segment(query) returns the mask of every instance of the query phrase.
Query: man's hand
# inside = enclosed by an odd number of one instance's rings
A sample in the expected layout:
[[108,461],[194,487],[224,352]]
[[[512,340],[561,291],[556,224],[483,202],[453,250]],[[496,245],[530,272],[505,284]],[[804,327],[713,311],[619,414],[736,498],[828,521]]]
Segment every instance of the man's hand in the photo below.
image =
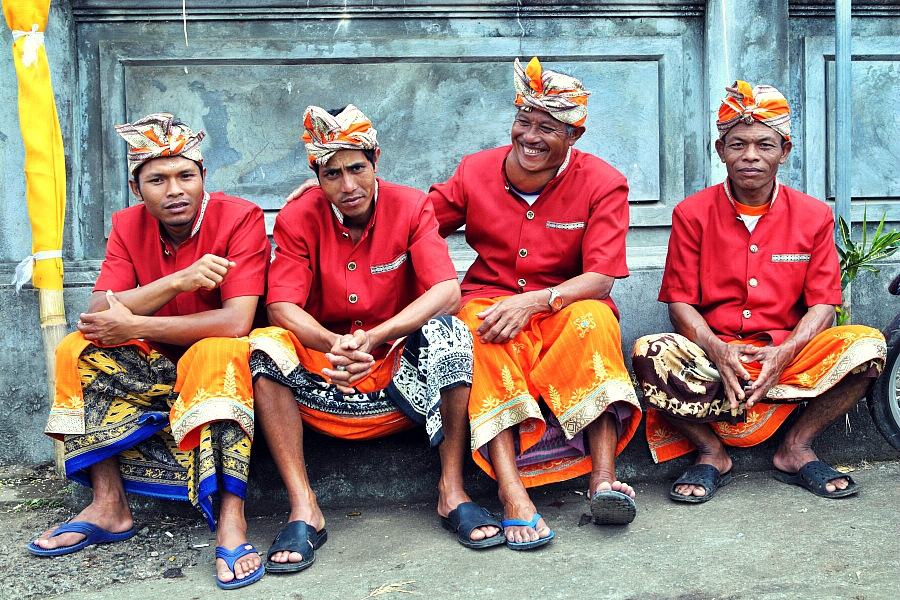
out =
[[755,347],[743,344],[728,344],[718,340],[708,352],[709,357],[715,365],[725,385],[725,394],[732,410],[738,410],[740,401],[745,399],[745,390],[740,380],[749,381],[750,377],[744,366],[744,362],[752,362],[746,358],[751,351],[756,350]]
[[347,394],[354,393],[353,384],[368,375],[374,365],[374,357],[369,353],[371,349],[369,336],[362,330],[357,330],[356,332],[339,337],[330,351],[325,356],[335,368],[331,369],[323,369],[323,374],[343,393]]
[[118,300],[112,291],[106,291],[106,298],[110,309],[94,313],[81,313],[77,327],[87,340],[98,342],[105,345],[113,345],[122,344],[140,336],[136,332],[137,317],[124,305]]
[[761,371],[755,382],[749,387],[750,397],[747,402],[747,409],[764,399],[767,393],[778,381],[783,371],[790,363],[793,358],[792,353],[781,346],[751,347],[744,352],[743,357],[744,362],[758,362],[761,366]]
[[212,254],[207,254],[188,267],[179,272],[178,287],[181,292],[189,293],[201,288],[212,290],[220,285],[229,271],[236,266],[236,263]]
[[311,178],[303,182],[300,186],[290,193],[290,195],[285,199],[285,204],[289,203],[299,198],[303,193],[312,188],[320,184],[319,183],[317,178]]
[[515,337],[525,326],[533,316],[542,312],[549,312],[550,308],[548,304],[549,293],[545,290],[523,293],[508,297],[494,304],[475,316],[484,321],[475,332],[480,338],[481,343],[505,343]]

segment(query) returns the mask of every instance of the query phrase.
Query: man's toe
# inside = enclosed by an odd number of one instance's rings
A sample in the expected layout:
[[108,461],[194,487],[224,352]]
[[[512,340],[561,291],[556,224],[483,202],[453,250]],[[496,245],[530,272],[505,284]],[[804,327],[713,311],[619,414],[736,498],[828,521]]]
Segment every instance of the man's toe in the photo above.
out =
[[235,578],[235,575],[228,569],[227,564],[223,559],[217,559],[217,576],[220,581],[224,583],[227,583],[231,581]]
[[293,563],[299,562],[303,560],[303,558],[301,554],[297,552],[290,552],[288,555],[288,562],[295,562]]

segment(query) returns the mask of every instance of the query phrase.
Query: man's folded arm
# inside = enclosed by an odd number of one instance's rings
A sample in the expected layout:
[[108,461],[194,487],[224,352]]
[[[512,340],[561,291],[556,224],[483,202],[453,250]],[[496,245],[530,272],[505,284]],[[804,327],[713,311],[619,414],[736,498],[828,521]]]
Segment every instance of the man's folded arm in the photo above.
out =
[[366,332],[371,349],[383,343],[409,335],[421,327],[431,319],[438,316],[457,313],[461,307],[461,294],[459,284],[456,278],[436,283],[392,318]]
[[267,314],[270,324],[291,331],[298,339],[305,348],[325,353],[330,352],[340,336],[324,327],[313,317],[298,305],[290,302],[273,302],[267,306]]
[[[182,316],[151,316],[134,314],[118,301],[118,296],[114,295],[113,306],[106,310],[98,310],[82,316],[83,323],[79,328],[89,340],[107,344],[123,343],[129,339],[140,339],[186,347],[208,337],[240,337],[248,334],[251,330],[256,307],[259,298],[255,296],[240,296],[224,300],[222,308]],[[90,308],[111,304],[105,292],[93,292]]]

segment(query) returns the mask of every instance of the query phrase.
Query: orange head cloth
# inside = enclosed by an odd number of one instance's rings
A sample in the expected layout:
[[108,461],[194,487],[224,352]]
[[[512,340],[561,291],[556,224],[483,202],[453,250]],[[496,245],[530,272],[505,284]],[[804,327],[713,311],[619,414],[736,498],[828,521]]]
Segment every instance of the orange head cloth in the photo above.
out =
[[514,103],[524,110],[538,109],[547,112],[558,121],[575,126],[583,125],[587,116],[587,99],[590,94],[578,79],[543,68],[537,57],[533,57],[525,69],[515,58],[514,71],[514,81],[517,94]]
[[741,80],[736,80],[732,87],[726,87],[727,95],[723,100],[718,113],[717,127],[720,139],[733,127],[739,123],[751,124],[756,121],[768,126],[783,136],[785,140],[790,140],[791,119],[789,105],[784,96],[774,87],[767,85],[759,85],[751,89],[750,84]]
[[317,163],[323,167],[338,150],[372,150],[378,148],[377,133],[372,124],[360,110],[352,104],[348,104],[339,114],[333,115],[318,106],[308,106],[304,114],[304,123],[305,131],[302,138],[305,143],[310,163]]
[[184,124],[176,123],[173,115],[165,113],[150,114],[132,124],[116,125],[115,129],[120,136],[126,140],[129,146],[128,155],[129,170],[133,174],[138,167],[149,160],[166,156],[183,156],[191,160],[202,163],[203,159],[200,150],[200,142],[206,135],[204,131],[194,132]]

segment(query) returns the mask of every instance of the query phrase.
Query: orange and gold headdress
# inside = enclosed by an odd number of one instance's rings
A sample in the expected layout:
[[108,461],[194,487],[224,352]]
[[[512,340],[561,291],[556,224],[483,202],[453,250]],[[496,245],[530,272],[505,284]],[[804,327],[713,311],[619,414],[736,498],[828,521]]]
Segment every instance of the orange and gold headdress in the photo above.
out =
[[514,67],[514,81],[517,94],[514,102],[516,106],[545,111],[561,122],[575,126],[583,125],[587,116],[587,99],[590,94],[578,79],[543,68],[537,57],[533,57],[524,69],[517,58]]
[[741,80],[736,80],[732,87],[725,87],[728,94],[723,100],[718,113],[717,127],[720,139],[733,127],[739,123],[751,124],[756,121],[769,126],[787,140],[790,140],[791,119],[789,105],[784,96],[774,87],[767,85],[759,85],[751,89],[750,84]]
[[200,142],[206,135],[204,131],[194,132],[184,124],[176,123],[173,115],[165,113],[150,114],[132,124],[115,125],[115,129],[120,136],[125,139],[129,146],[127,158],[130,171],[132,175],[139,166],[151,159],[167,156],[183,156],[191,160],[202,163],[203,159],[200,150]]
[[336,117],[318,106],[308,106],[304,114],[304,122],[305,132],[302,138],[305,143],[310,162],[324,165],[338,150],[371,150],[378,147],[376,136],[377,132],[370,122],[358,108],[350,103]]

